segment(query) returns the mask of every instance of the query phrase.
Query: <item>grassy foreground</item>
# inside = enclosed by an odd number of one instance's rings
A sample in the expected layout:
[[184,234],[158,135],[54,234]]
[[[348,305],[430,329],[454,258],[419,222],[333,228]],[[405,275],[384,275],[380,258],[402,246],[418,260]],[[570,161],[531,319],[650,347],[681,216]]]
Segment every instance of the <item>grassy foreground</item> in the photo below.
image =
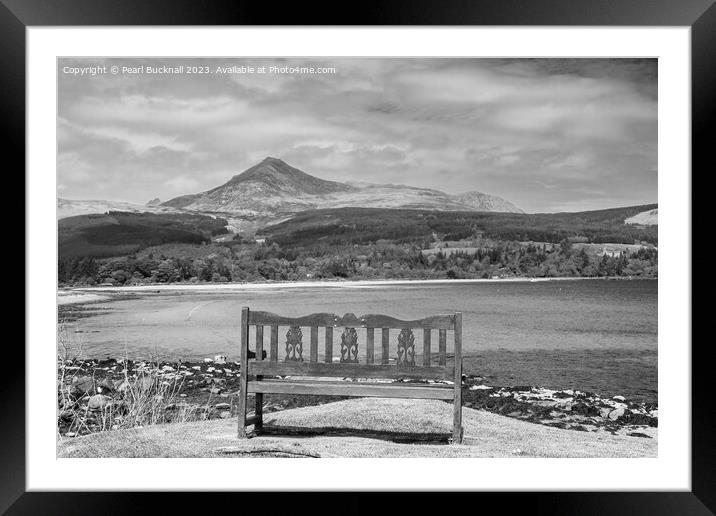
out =
[[479,410],[463,408],[464,446],[448,445],[447,439],[451,431],[453,405],[435,400],[410,400],[363,398],[287,410],[264,415],[267,434],[244,440],[236,439],[236,418],[174,424],[154,425],[141,428],[103,432],[75,438],[58,438],[57,457],[242,457],[510,457],[657,457],[656,433],[652,439],[616,435],[600,432],[583,432],[559,429],[522,421]]

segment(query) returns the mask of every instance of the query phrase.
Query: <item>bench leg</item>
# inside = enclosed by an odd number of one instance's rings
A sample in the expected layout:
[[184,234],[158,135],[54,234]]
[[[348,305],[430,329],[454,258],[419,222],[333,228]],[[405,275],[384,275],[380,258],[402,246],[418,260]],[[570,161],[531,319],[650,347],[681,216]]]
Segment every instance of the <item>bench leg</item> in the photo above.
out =
[[452,439],[454,444],[461,444],[463,440],[462,415],[462,405],[460,400],[455,400],[454,405],[453,436]]
[[263,393],[255,393],[255,415],[256,419],[255,426],[255,431],[257,434],[262,430],[263,426]]
[[239,395],[238,422],[238,438],[247,438],[246,429],[246,417],[247,399],[246,384],[242,382]]
[[246,416],[248,389],[247,387],[248,379],[248,367],[249,319],[249,307],[243,307],[241,314],[240,357],[240,372],[239,403],[238,426],[238,438],[246,438]]

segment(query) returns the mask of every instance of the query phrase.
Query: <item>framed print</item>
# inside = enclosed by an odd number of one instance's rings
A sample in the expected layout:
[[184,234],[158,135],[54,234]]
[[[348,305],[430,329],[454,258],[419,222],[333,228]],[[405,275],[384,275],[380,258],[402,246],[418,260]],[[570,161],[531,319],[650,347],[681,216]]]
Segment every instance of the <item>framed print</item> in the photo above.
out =
[[39,2],[2,2],[3,102],[8,148],[26,172],[26,346],[7,382],[12,395],[1,399],[6,428],[1,507],[9,514],[98,510],[86,491],[111,492],[112,507],[130,509],[132,491],[526,491],[524,501],[547,512],[629,512],[709,514],[713,509],[713,463],[705,350],[691,339],[691,170],[712,162],[705,130],[714,104],[714,2],[541,2],[365,4],[350,18],[314,15],[319,5],[275,13],[249,4],[135,3],[69,2],[50,8]]

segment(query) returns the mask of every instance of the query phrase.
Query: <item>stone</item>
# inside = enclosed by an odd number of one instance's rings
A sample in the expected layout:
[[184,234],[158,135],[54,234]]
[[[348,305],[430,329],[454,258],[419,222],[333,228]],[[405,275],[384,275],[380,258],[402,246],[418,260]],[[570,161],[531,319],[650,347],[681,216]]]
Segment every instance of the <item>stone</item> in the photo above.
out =
[[223,411],[219,414],[222,419],[226,419],[231,418],[231,412],[229,411]]
[[109,378],[104,378],[99,384],[99,386],[104,392],[109,391],[115,390],[114,386],[114,382]]
[[199,371],[201,370],[201,366],[193,366],[192,369],[195,370]]
[[618,395],[617,396],[613,396],[613,398],[612,399],[623,402],[627,400],[626,399],[624,396]]
[[111,398],[107,396],[101,394],[98,394],[91,396],[88,402],[88,408],[91,410],[101,410],[108,406],[111,402]]
[[227,357],[222,355],[216,355],[214,358],[214,362],[217,364],[225,364],[227,360]]
[[223,402],[215,405],[215,408],[218,410],[223,410],[230,409],[231,405],[228,403]]
[[82,395],[93,394],[96,392],[94,378],[87,376],[83,376],[81,377],[77,377],[73,379],[72,388],[72,392],[78,395]]
[[126,392],[130,387],[130,383],[125,380],[119,380],[114,382],[114,390],[118,392]]
[[622,416],[623,416],[625,412],[625,408],[617,408],[610,412],[608,416],[610,420],[616,420]]
[[204,362],[207,363],[212,363],[214,359],[206,357],[208,358],[204,358]]
[[612,412],[612,408],[608,407],[604,407],[599,409],[600,416],[603,418],[608,418],[610,413]]

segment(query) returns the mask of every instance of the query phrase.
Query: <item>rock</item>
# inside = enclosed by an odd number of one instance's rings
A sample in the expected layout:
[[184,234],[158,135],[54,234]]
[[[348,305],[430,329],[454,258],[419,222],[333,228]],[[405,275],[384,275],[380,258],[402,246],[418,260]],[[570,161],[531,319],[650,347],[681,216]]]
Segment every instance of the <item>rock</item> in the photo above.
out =
[[206,357],[208,358],[204,358],[204,362],[207,363],[212,363],[214,359]]
[[125,380],[119,380],[114,382],[114,390],[118,392],[126,392],[130,387],[130,383]]
[[77,433],[75,432],[68,432],[64,435],[67,437],[73,437],[77,436]]
[[99,387],[105,392],[107,391],[111,391],[115,390],[114,383],[110,378],[105,378],[99,383]]
[[617,396],[613,396],[612,399],[623,402],[627,401],[626,400],[626,398],[624,396],[618,395]]
[[469,390],[489,390],[493,389],[492,387],[482,384],[478,385],[474,385],[469,388]]
[[88,408],[91,410],[101,410],[108,406],[111,402],[111,398],[107,396],[101,394],[98,394],[91,396],[88,402]]
[[96,393],[95,383],[93,378],[88,376],[83,376],[81,377],[77,377],[73,379],[72,388],[72,392],[77,395],[90,395]]
[[231,412],[229,411],[223,411],[220,413],[220,417],[223,419],[227,419],[231,417]]
[[201,366],[193,366],[192,369],[195,370],[199,371],[201,370]]
[[599,413],[602,418],[608,418],[610,413],[612,412],[612,408],[608,407],[604,407],[600,409],[599,408]]
[[223,402],[215,405],[215,408],[218,410],[223,410],[230,409],[231,405],[228,403]]
[[227,357],[222,355],[216,355],[214,358],[214,362],[217,364],[225,364],[227,360]]
[[623,416],[625,412],[625,408],[617,408],[612,411],[608,414],[608,418],[612,420],[616,420],[622,416]]

